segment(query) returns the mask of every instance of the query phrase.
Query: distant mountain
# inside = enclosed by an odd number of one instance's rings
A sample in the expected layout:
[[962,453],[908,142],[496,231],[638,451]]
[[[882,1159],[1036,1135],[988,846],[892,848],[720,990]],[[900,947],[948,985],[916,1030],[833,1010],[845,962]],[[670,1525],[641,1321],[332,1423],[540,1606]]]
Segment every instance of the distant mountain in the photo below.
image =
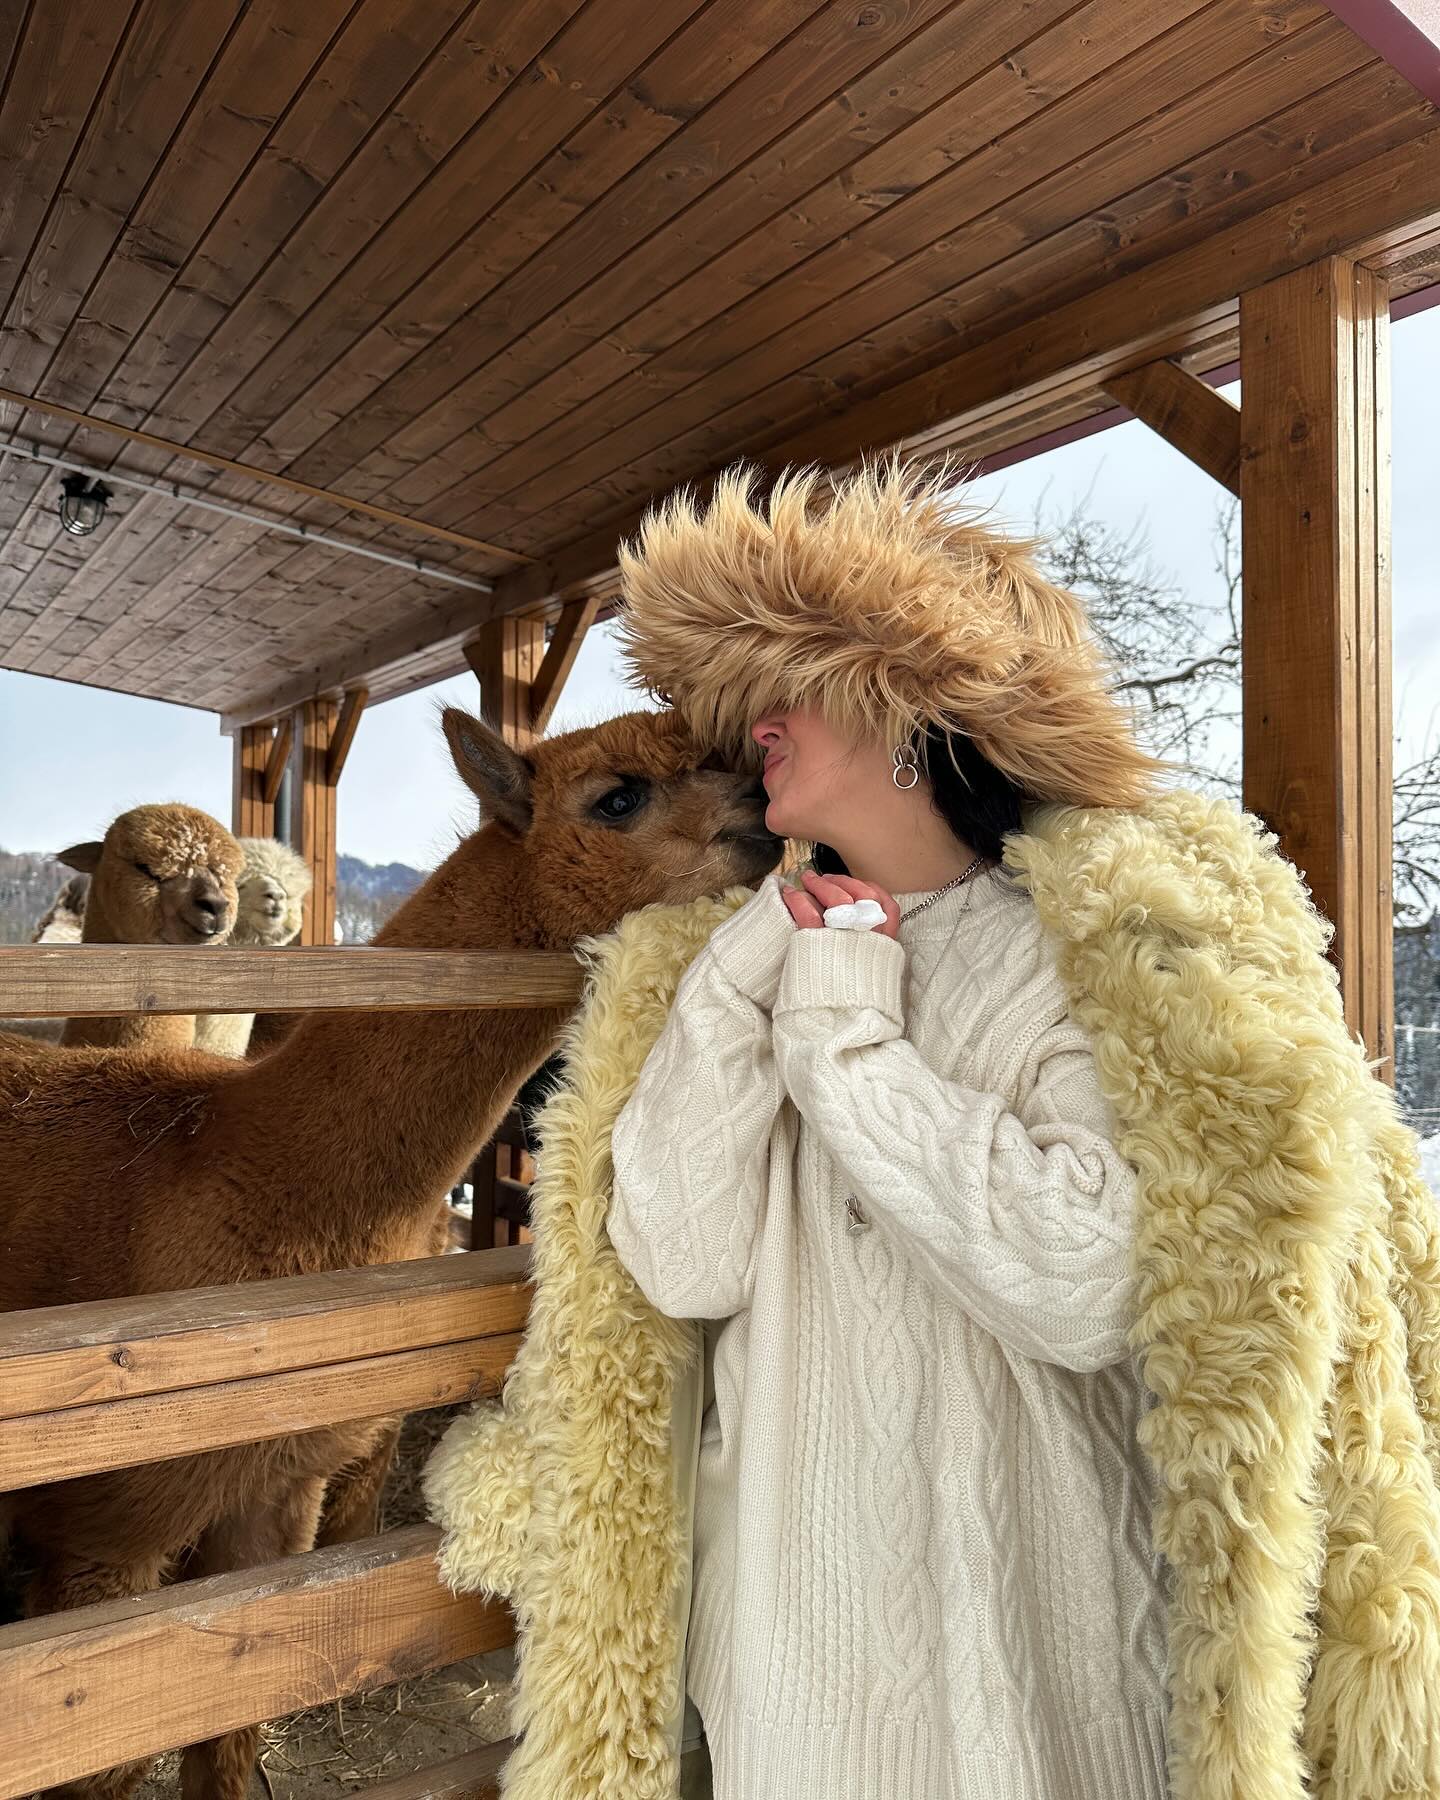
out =
[[425,872],[398,862],[376,865],[342,853],[337,859],[336,920],[342,943],[367,942],[402,902],[425,879]]
[[368,896],[393,896],[404,898],[416,888],[425,877],[425,872],[399,862],[374,865],[359,858],[343,854],[337,857],[337,885],[348,886]]
[[0,849],[0,944],[22,944],[30,941],[34,928],[72,873],[45,853],[10,852]]

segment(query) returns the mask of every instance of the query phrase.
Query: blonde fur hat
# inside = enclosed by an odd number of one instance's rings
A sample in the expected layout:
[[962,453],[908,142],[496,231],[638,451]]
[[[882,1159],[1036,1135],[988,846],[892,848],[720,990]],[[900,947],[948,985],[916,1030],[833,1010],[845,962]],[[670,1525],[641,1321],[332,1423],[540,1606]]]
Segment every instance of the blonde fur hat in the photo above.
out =
[[952,493],[959,475],[946,464],[926,468],[891,457],[862,466],[820,497],[822,471],[787,469],[758,506],[752,496],[762,471],[740,463],[720,476],[705,509],[683,488],[650,512],[619,554],[625,604],[617,619],[616,639],[642,687],[676,708],[705,748],[724,752],[739,767],[760,765],[750,728],[766,710],[811,707],[852,742],[879,736],[890,746],[912,742],[922,769],[926,766],[925,727],[964,734],[1029,796],[1081,805],[1134,806],[1154,791],[1163,764],[1136,743],[1129,712],[1109,692],[1109,672],[1078,597],[1044,579],[1031,559],[1032,544],[988,532]]

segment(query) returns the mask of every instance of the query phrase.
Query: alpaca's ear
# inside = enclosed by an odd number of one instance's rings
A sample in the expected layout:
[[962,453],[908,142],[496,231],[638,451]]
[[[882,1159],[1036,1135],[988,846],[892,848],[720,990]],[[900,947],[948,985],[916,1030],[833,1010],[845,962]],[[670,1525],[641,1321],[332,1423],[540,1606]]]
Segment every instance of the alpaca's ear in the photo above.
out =
[[523,834],[529,830],[532,820],[532,765],[491,728],[459,708],[445,707],[441,721],[458,775],[481,803],[487,817],[504,822]]
[[83,874],[94,875],[98,867],[103,845],[101,841],[92,841],[74,845],[56,854],[54,860]]

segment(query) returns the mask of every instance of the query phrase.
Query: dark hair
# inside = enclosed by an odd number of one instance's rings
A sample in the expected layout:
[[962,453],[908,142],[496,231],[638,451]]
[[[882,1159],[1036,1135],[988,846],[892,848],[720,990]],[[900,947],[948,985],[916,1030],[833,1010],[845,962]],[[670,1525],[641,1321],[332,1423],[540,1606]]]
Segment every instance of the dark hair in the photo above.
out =
[[[1005,835],[1023,828],[1021,809],[1026,792],[985,757],[968,736],[932,725],[925,730],[923,757],[918,740],[912,740],[923,775],[930,781],[934,808],[956,836],[999,865]],[[843,859],[832,847],[815,842],[811,865],[821,874],[849,874]]]

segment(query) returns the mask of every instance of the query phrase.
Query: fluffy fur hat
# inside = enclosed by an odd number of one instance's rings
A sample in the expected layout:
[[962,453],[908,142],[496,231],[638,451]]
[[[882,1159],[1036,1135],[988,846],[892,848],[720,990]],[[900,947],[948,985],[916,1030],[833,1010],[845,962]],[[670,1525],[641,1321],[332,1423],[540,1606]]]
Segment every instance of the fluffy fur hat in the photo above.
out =
[[761,471],[741,464],[721,475],[704,510],[684,489],[647,514],[636,540],[619,549],[625,604],[617,619],[617,640],[640,685],[677,709],[706,748],[722,750],[738,767],[759,766],[762,754],[749,729],[766,710],[813,707],[846,737],[912,743],[924,768],[926,726],[963,734],[1031,796],[1082,805],[1134,806],[1153,790],[1162,765],[1135,742],[1130,714],[1109,692],[1109,671],[1077,597],[1043,579],[1031,559],[1032,544],[994,535],[949,496],[959,477],[947,466],[925,470],[890,459],[866,465],[817,495],[825,477],[817,470],[786,470],[759,505],[752,496]]

